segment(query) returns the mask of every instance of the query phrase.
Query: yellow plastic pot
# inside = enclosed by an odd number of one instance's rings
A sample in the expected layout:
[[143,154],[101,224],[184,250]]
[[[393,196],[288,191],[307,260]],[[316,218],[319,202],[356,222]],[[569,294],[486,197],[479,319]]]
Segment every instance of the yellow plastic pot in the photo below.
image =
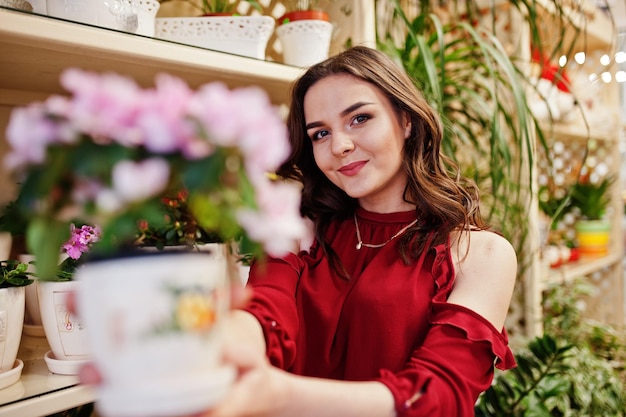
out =
[[575,224],[576,236],[578,243],[578,247],[581,255],[590,255],[599,256],[606,255],[609,249],[611,225],[608,220],[602,219],[604,220],[580,220]]

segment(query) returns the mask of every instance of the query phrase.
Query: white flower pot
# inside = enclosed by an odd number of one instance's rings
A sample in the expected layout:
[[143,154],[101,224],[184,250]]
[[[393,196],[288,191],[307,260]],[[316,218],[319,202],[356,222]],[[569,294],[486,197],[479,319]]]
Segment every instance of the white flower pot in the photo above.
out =
[[[34,282],[26,287],[25,302],[24,334],[35,337],[44,337],[45,335],[42,324],[39,302],[37,291],[38,287],[38,282],[35,275],[30,275]],[[34,260],[34,256],[27,254],[21,254],[17,257],[20,262],[28,264],[28,271],[34,274],[36,273],[34,265],[28,263]]]
[[160,3],[156,0],[47,0],[46,7],[48,15],[74,21],[147,36],[153,36],[155,19]]
[[86,322],[93,359],[101,371],[104,383],[97,387],[96,404],[99,414],[104,416],[153,417],[192,414],[207,409],[223,396],[234,379],[235,370],[221,364],[221,320],[228,307],[229,298],[228,291],[227,264],[224,256],[193,252],[144,253],[135,256],[87,263],[76,271],[75,277],[80,284],[77,300],[79,314]]
[[277,27],[276,32],[278,38],[282,46],[284,63],[290,65],[301,67],[307,67],[313,65],[322,61],[328,57],[333,25],[329,22],[321,20],[298,20],[283,24]]
[[0,289],[0,389],[1,389],[13,384],[19,380],[23,366],[23,362],[17,359],[17,355],[21,339],[22,329],[24,319],[25,303],[25,287],[11,287]]
[[273,32],[275,23],[274,19],[269,16],[201,16],[197,17],[172,17],[156,18],[156,24],[155,37],[184,44],[260,59],[265,59],[265,55],[267,44]]
[[74,375],[78,373],[81,366],[89,360],[90,356],[85,328],[84,321],[68,311],[66,301],[69,294],[76,291],[80,284],[75,281],[56,282],[48,281],[38,281],[37,286],[37,292],[44,331],[51,350],[44,357],[49,370],[54,373],[68,375]]

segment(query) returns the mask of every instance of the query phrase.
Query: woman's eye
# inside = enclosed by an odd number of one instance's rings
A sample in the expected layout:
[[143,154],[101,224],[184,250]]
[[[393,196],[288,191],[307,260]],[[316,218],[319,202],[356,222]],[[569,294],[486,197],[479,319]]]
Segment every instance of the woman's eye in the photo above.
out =
[[359,124],[363,123],[369,119],[370,119],[370,116],[365,114],[359,114],[353,118],[353,123],[355,124]]
[[314,141],[320,140],[329,134],[329,131],[325,130],[321,130],[314,132],[311,136],[311,140]]

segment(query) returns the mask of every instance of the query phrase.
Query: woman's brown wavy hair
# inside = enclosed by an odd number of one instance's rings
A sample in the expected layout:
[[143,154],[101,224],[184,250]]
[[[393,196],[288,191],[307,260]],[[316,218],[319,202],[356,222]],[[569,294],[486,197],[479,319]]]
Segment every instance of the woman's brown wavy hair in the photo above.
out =
[[398,117],[404,113],[410,118],[412,131],[404,146],[403,168],[407,174],[408,182],[404,192],[403,200],[416,205],[416,213],[420,221],[401,237],[400,254],[405,262],[415,261],[423,251],[427,241],[430,246],[446,242],[452,230],[487,229],[480,214],[478,189],[472,181],[461,177],[457,165],[439,151],[443,135],[440,118],[403,70],[385,54],[369,47],[356,46],[309,68],[293,85],[291,93],[291,105],[287,123],[292,150],[290,157],[278,172],[280,176],[301,182],[303,187],[302,193],[301,214],[313,220],[316,237],[334,268],[340,272],[344,269],[324,237],[331,222],[344,220],[352,216],[358,202],[332,183],[322,172],[315,163],[311,141],[307,134],[304,113],[304,98],[310,87],[326,77],[337,74],[348,74],[370,83],[382,91],[390,101]]

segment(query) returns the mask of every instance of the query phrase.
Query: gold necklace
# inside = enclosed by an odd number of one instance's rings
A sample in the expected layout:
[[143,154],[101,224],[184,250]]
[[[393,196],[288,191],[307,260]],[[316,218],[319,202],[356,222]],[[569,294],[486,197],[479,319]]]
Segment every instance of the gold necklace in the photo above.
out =
[[404,227],[395,234],[385,242],[380,244],[372,244],[364,243],[361,238],[357,217],[355,212],[353,216],[354,220],[356,229],[356,235],[358,242],[356,245],[356,249],[359,250],[363,247],[374,248],[379,248],[383,247],[393,240],[401,235],[405,232],[411,227],[417,223],[418,219],[416,219],[409,224]]

